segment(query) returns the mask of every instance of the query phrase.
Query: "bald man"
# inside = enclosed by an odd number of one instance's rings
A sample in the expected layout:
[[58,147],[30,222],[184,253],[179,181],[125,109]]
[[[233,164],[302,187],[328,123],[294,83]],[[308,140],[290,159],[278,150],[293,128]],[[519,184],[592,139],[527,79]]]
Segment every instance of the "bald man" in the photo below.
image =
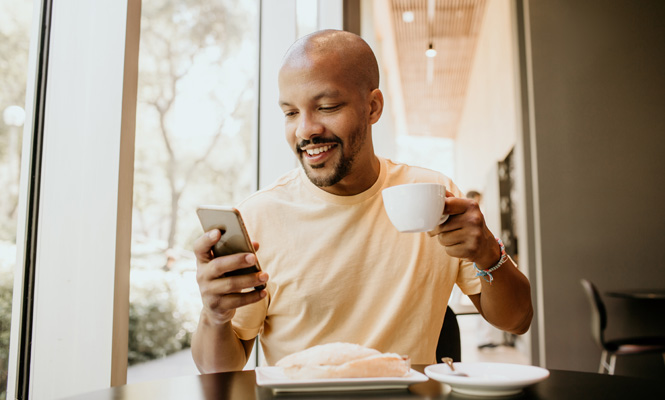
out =
[[[385,101],[379,88],[379,71],[373,51],[359,36],[343,31],[325,30],[300,38],[286,53],[279,74],[279,105],[284,113],[286,139],[301,165],[238,205],[261,260],[262,272],[239,276],[223,276],[226,272],[254,265],[257,261],[252,253],[213,258],[210,248],[221,238],[218,230],[205,233],[194,244],[198,270],[197,277],[203,302],[199,324],[192,341],[192,353],[199,370],[204,373],[243,369],[258,334],[268,366],[289,354],[319,344],[341,341],[356,343],[387,352],[409,355],[414,364],[435,363],[435,351],[447,304],[454,284],[467,294],[486,320],[504,330],[519,334],[527,331],[532,317],[529,282],[509,258],[502,255],[501,245],[487,228],[477,203],[464,197],[449,178],[437,172],[390,161],[373,153],[372,125],[380,119]],[[383,208],[381,189],[411,182],[438,182],[449,188],[445,208],[450,218],[430,233],[400,233],[392,226]],[[245,291],[261,284],[266,284],[264,291]],[[481,272],[497,266],[489,276]]]

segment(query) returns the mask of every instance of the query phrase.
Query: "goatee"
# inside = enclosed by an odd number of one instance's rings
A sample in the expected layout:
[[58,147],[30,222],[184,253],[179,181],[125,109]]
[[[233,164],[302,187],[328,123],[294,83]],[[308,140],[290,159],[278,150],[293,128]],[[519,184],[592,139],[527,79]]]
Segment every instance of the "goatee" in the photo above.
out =
[[[350,140],[348,148],[351,151],[348,157],[345,153],[345,148],[343,140],[336,136],[328,138],[315,137],[310,140],[304,140],[298,143],[297,147],[300,155],[299,160],[309,180],[315,185],[319,187],[327,187],[332,186],[338,183],[350,173],[353,163],[363,141]],[[311,144],[321,144],[323,143],[336,143],[335,149],[339,152],[337,160],[329,160],[323,163],[311,165],[306,163],[303,158],[303,152],[302,148]],[[322,176],[314,172],[322,169],[327,166],[333,169],[329,174]]]

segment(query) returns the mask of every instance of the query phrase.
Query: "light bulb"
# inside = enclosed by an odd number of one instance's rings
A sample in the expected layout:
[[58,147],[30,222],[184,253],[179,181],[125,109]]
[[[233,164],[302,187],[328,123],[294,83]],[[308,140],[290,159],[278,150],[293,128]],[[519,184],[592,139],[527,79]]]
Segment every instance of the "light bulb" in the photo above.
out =
[[437,51],[433,48],[433,46],[431,42],[429,45],[429,48],[426,50],[425,55],[430,58],[432,58],[436,56],[437,55]]

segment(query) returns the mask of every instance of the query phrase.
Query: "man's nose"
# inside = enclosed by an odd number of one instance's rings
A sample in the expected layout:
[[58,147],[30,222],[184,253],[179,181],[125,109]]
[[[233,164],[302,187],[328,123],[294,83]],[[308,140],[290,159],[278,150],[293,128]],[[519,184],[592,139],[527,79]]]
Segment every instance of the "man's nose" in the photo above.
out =
[[323,134],[324,130],[324,127],[312,113],[306,113],[304,112],[300,114],[300,119],[297,128],[296,132],[296,136],[304,140],[309,140],[311,137]]

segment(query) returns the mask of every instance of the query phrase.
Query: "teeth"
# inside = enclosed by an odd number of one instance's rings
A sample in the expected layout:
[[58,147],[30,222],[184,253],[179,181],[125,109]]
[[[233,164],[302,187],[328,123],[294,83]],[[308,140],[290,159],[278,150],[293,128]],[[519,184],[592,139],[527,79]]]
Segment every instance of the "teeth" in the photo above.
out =
[[328,150],[333,146],[325,146],[318,148],[314,149],[310,149],[306,150],[307,154],[311,156],[313,155],[317,155]]

